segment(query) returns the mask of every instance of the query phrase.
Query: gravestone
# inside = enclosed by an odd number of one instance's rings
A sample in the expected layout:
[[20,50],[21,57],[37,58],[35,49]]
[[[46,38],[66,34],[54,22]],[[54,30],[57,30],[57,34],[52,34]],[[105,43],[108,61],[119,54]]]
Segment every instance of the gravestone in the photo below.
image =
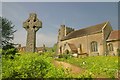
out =
[[36,33],[41,27],[42,29],[42,22],[37,18],[37,14],[33,13],[31,13],[30,12],[29,17],[23,24],[23,28],[25,28],[27,32],[27,36],[26,47],[26,52],[35,52],[36,50],[35,51],[36,45]]

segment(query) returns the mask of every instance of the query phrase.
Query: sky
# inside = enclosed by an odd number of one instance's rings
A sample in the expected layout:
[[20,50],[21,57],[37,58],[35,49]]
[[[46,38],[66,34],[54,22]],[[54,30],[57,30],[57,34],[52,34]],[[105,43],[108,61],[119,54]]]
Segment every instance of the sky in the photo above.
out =
[[109,21],[111,24],[114,30],[117,30],[118,28],[118,7],[117,2],[3,2],[2,5],[2,16],[12,21],[15,26],[15,30],[17,30],[17,32],[15,33],[13,42],[15,43],[22,44],[22,46],[25,46],[26,44],[26,39],[27,33],[25,29],[23,27],[23,22],[29,17],[29,13],[33,13],[32,12],[36,13],[38,17],[42,22],[43,23],[42,28],[39,29],[37,33],[37,46],[41,46],[44,44],[49,47],[53,46],[55,42],[56,43],[57,42],[58,30],[59,29],[61,24],[65,24],[67,26],[77,29],[85,28],[89,26],[95,25],[101,23],[105,21]]

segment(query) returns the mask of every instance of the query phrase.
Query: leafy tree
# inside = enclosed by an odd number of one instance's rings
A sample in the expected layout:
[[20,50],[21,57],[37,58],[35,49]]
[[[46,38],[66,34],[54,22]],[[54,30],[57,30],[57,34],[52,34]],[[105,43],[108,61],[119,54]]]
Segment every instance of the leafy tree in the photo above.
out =
[[12,29],[14,28],[14,25],[12,23],[12,22],[5,18],[1,17],[0,18],[0,24],[3,24],[0,26],[0,30],[2,30],[2,46],[13,44],[10,42],[12,41],[14,37],[13,33],[17,31]]
[[2,54],[6,54],[4,55],[9,54],[10,54],[14,55],[17,51],[18,50],[14,47],[12,41],[11,43],[12,39],[13,41],[14,35],[13,35],[15,31],[16,33],[16,30],[14,30],[14,24],[13,26],[12,22],[5,18],[1,17],[0,18],[0,25],[1,23],[0,28],[0,32],[2,32],[0,36],[1,38],[0,39],[2,40],[0,40],[2,44],[3,45],[0,45],[1,48],[2,46]]

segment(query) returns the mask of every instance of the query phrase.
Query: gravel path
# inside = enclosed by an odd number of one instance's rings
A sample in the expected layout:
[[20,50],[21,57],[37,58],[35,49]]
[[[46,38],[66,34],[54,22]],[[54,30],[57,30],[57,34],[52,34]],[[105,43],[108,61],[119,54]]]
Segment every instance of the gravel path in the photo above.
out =
[[85,69],[83,69],[79,67],[65,62],[59,61],[54,60],[53,62],[56,67],[61,66],[62,66],[62,67],[67,69],[68,67],[71,71],[71,73],[76,74],[85,72]]

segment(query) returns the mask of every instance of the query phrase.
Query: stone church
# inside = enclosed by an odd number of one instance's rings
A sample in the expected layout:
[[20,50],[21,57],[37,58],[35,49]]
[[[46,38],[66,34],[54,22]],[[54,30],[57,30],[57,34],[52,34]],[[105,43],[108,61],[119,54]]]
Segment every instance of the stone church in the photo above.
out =
[[66,26],[65,25],[61,25],[61,26],[58,32],[58,43],[57,41],[58,46],[57,50],[58,54],[70,53],[70,52],[74,54],[80,55],[84,55],[86,54],[88,56],[106,55],[118,55],[118,54],[117,50],[120,49],[120,37],[117,35],[120,34],[120,30],[113,30],[110,23],[108,21],[106,22],[105,22],[95,25],[81,29],[77,30],[74,29]]

